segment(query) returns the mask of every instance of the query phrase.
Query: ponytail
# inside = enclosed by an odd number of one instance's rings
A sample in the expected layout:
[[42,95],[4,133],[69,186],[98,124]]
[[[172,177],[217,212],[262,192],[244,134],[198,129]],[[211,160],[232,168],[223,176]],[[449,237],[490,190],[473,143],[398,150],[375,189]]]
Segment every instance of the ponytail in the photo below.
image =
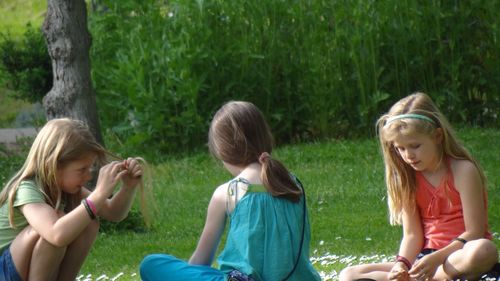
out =
[[302,192],[295,181],[292,178],[289,172],[283,164],[279,161],[272,158],[267,152],[263,152],[259,157],[259,161],[262,165],[261,174],[261,180],[267,191],[272,195],[276,197],[281,197],[291,201],[295,203],[299,202]]

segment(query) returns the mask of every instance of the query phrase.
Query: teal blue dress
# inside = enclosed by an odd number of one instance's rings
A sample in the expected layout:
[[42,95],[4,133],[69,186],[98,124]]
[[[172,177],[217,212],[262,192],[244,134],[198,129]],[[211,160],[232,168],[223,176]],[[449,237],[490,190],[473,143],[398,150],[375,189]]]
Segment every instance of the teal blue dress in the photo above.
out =
[[[294,268],[299,252],[301,240],[303,245],[296,268],[292,274],[287,280],[312,280],[322,280],[312,266],[309,259],[310,229],[307,213],[303,205],[304,196],[297,204],[286,199],[275,197],[268,193],[263,186],[249,185],[247,192],[237,204],[233,212],[230,216],[230,226],[225,247],[218,259],[219,268],[223,271],[228,271],[235,269],[253,277],[256,281],[265,280],[283,280],[290,272]],[[306,224],[303,229],[303,220]]]
[[[309,259],[310,229],[307,211],[302,197],[298,203],[294,203],[286,199],[275,197],[268,193],[262,185],[249,185],[246,193],[237,204],[229,219],[229,229],[224,249],[218,257],[217,261],[219,269],[203,266],[190,265],[172,256],[159,254],[147,256],[141,264],[141,278],[146,281],[161,280],[227,280],[227,274],[234,269],[251,276],[255,281],[280,281],[287,277],[286,281],[321,281],[320,276],[313,267]],[[245,182],[245,179],[233,179],[229,184],[229,188],[237,182]],[[296,263],[293,273],[289,275]],[[302,250],[300,246],[302,241]]]

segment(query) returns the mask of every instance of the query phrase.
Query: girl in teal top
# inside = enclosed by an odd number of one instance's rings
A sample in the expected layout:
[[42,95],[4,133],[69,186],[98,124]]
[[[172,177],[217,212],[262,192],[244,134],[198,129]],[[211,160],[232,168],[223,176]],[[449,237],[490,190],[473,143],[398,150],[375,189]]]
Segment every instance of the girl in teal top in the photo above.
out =
[[[214,156],[223,162],[224,166],[235,178],[216,189],[209,204],[205,226],[196,249],[187,263],[170,255],[156,254],[147,256],[142,262],[140,268],[141,279],[146,281],[163,280],[232,280],[279,281],[284,280],[309,281],[322,280],[309,261],[309,251],[310,233],[304,194],[302,187],[283,165],[270,155],[273,146],[271,132],[260,110],[252,103],[235,101],[226,104],[214,115],[209,132],[209,149]],[[229,229],[225,246],[218,258],[219,269],[212,268],[211,265],[226,224],[226,219],[229,219]]]

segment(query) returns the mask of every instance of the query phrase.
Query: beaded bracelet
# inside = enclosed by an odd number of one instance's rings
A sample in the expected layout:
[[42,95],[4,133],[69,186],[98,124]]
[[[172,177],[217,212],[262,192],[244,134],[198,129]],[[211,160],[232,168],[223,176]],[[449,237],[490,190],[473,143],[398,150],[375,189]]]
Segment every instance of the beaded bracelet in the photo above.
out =
[[402,256],[398,255],[396,257],[396,262],[401,262],[406,266],[408,270],[411,269],[412,265],[408,259]]
[[468,243],[466,242],[468,241],[464,239],[459,237],[457,237],[452,240],[457,241],[458,241],[464,244]]
[[81,202],[84,206],[88,214],[93,221],[96,217],[95,215],[89,206],[86,200],[84,198]]

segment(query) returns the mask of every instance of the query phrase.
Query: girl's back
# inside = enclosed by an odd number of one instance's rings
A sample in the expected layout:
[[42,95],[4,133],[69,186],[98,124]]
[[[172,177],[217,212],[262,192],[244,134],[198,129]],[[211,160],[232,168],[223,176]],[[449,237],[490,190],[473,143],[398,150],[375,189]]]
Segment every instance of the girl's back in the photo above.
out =
[[321,280],[319,275],[313,268],[308,258],[310,237],[310,229],[303,196],[297,204],[285,199],[271,196],[262,185],[249,185],[247,192],[237,205],[230,217],[230,227],[225,248],[218,258],[218,262],[222,271],[238,268],[243,272],[251,276],[256,280],[283,280],[292,270],[297,260],[301,243],[303,247],[300,253],[300,257],[296,268],[288,280]]

